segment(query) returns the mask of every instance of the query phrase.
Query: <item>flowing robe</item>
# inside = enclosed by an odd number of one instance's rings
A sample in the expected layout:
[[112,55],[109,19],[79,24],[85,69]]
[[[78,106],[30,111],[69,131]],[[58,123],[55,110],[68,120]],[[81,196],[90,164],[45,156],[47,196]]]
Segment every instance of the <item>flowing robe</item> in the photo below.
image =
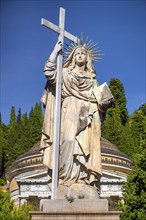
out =
[[[63,68],[62,89],[61,121],[60,136],[59,166],[59,184],[69,185],[68,186],[76,182],[81,182],[83,181],[89,184],[96,179],[99,179],[102,173],[101,168],[101,153],[100,144],[101,130],[100,132],[101,118],[102,115],[100,111],[98,104],[94,95],[94,87],[97,87],[97,82],[95,78],[95,73],[84,72],[82,73],[77,73],[72,70],[68,68]],[[42,97],[42,102],[44,103],[45,109],[44,121],[42,133],[41,146],[44,150],[44,163],[51,171],[52,167],[53,142],[54,110],[55,93],[56,75],[56,64],[48,60],[45,65],[44,72],[47,78],[47,82],[44,93]]]

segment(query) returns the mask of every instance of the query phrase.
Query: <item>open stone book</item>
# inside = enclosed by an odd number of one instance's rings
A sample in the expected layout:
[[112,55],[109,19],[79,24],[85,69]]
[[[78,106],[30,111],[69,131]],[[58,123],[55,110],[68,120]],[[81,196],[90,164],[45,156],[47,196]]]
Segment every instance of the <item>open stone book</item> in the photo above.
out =
[[101,104],[107,101],[112,101],[114,99],[112,94],[106,82],[104,83],[99,86],[95,88],[94,89],[93,91],[95,96],[98,103]]

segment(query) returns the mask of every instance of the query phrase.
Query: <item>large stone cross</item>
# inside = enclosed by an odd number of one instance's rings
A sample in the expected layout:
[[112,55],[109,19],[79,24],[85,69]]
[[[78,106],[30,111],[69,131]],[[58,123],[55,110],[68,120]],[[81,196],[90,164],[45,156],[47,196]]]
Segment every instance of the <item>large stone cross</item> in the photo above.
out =
[[[56,197],[56,192],[58,184],[58,166],[59,154],[60,126],[61,105],[61,87],[62,81],[61,83],[62,75],[62,69],[63,61],[62,54],[58,54],[57,61],[57,70],[56,89],[56,97],[55,104],[54,123],[54,130],[53,145],[54,149],[53,162],[52,184],[52,197],[50,198],[55,199]],[[58,39],[58,41],[61,41],[63,45],[64,41],[64,37],[76,43],[78,43],[79,39],[68,32],[64,30],[65,22],[65,10],[64,8],[60,8],[59,25],[60,26],[57,26],[43,18],[41,20],[41,24],[59,34]]]

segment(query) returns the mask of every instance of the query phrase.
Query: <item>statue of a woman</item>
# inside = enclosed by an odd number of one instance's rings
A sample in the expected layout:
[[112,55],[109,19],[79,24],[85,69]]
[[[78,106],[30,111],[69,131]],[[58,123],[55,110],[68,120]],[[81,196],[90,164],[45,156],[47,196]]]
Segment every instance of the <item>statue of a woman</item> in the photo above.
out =
[[[100,142],[101,132],[100,128],[106,108],[109,103],[105,102],[99,105],[94,93],[94,89],[98,87],[98,84],[96,78],[96,73],[92,65],[94,55],[92,52],[92,48],[90,48],[85,45],[77,45],[71,48],[72,50],[63,66],[62,91],[61,119],[60,138],[59,165],[59,185],[63,185],[69,187],[73,184],[77,183],[90,185],[92,186],[96,186],[102,174],[101,163],[101,155]],[[47,79],[47,83],[45,89],[42,99],[45,107],[45,112],[42,136],[41,142],[41,146],[44,150],[44,164],[49,168],[50,172],[52,168],[53,138],[54,107],[56,75],[57,74],[56,67],[56,58],[58,53],[62,48],[61,42],[58,42],[49,58],[45,64],[44,73]]]

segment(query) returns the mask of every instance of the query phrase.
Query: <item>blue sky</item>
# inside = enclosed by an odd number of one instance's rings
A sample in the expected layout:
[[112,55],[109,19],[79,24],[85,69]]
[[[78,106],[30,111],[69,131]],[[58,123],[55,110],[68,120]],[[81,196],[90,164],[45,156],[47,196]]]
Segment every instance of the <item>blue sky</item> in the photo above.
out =
[[79,36],[81,32],[90,39],[95,42],[99,42],[99,46],[103,54],[105,54],[100,62],[94,64],[96,70],[98,83],[101,84],[106,81],[109,85],[110,78],[117,78],[123,83],[127,100],[127,108],[130,115],[142,104],[146,102],[146,93],[145,42],[146,36],[145,23],[146,5],[144,0],[132,0],[128,1],[124,0],[92,1],[80,1],[61,1],[40,0],[30,1],[23,0],[15,1],[1,0],[1,52],[0,89],[0,110],[2,114],[2,121],[7,124],[9,122],[11,106],[15,106],[17,115],[18,108],[20,107],[23,113],[30,112],[31,107],[40,100],[46,80],[43,74],[43,68],[45,62],[52,50],[57,39],[57,34],[41,25],[41,18],[45,18],[58,26],[59,8],[62,7],[66,9],[66,14],[65,29],[74,35]]

